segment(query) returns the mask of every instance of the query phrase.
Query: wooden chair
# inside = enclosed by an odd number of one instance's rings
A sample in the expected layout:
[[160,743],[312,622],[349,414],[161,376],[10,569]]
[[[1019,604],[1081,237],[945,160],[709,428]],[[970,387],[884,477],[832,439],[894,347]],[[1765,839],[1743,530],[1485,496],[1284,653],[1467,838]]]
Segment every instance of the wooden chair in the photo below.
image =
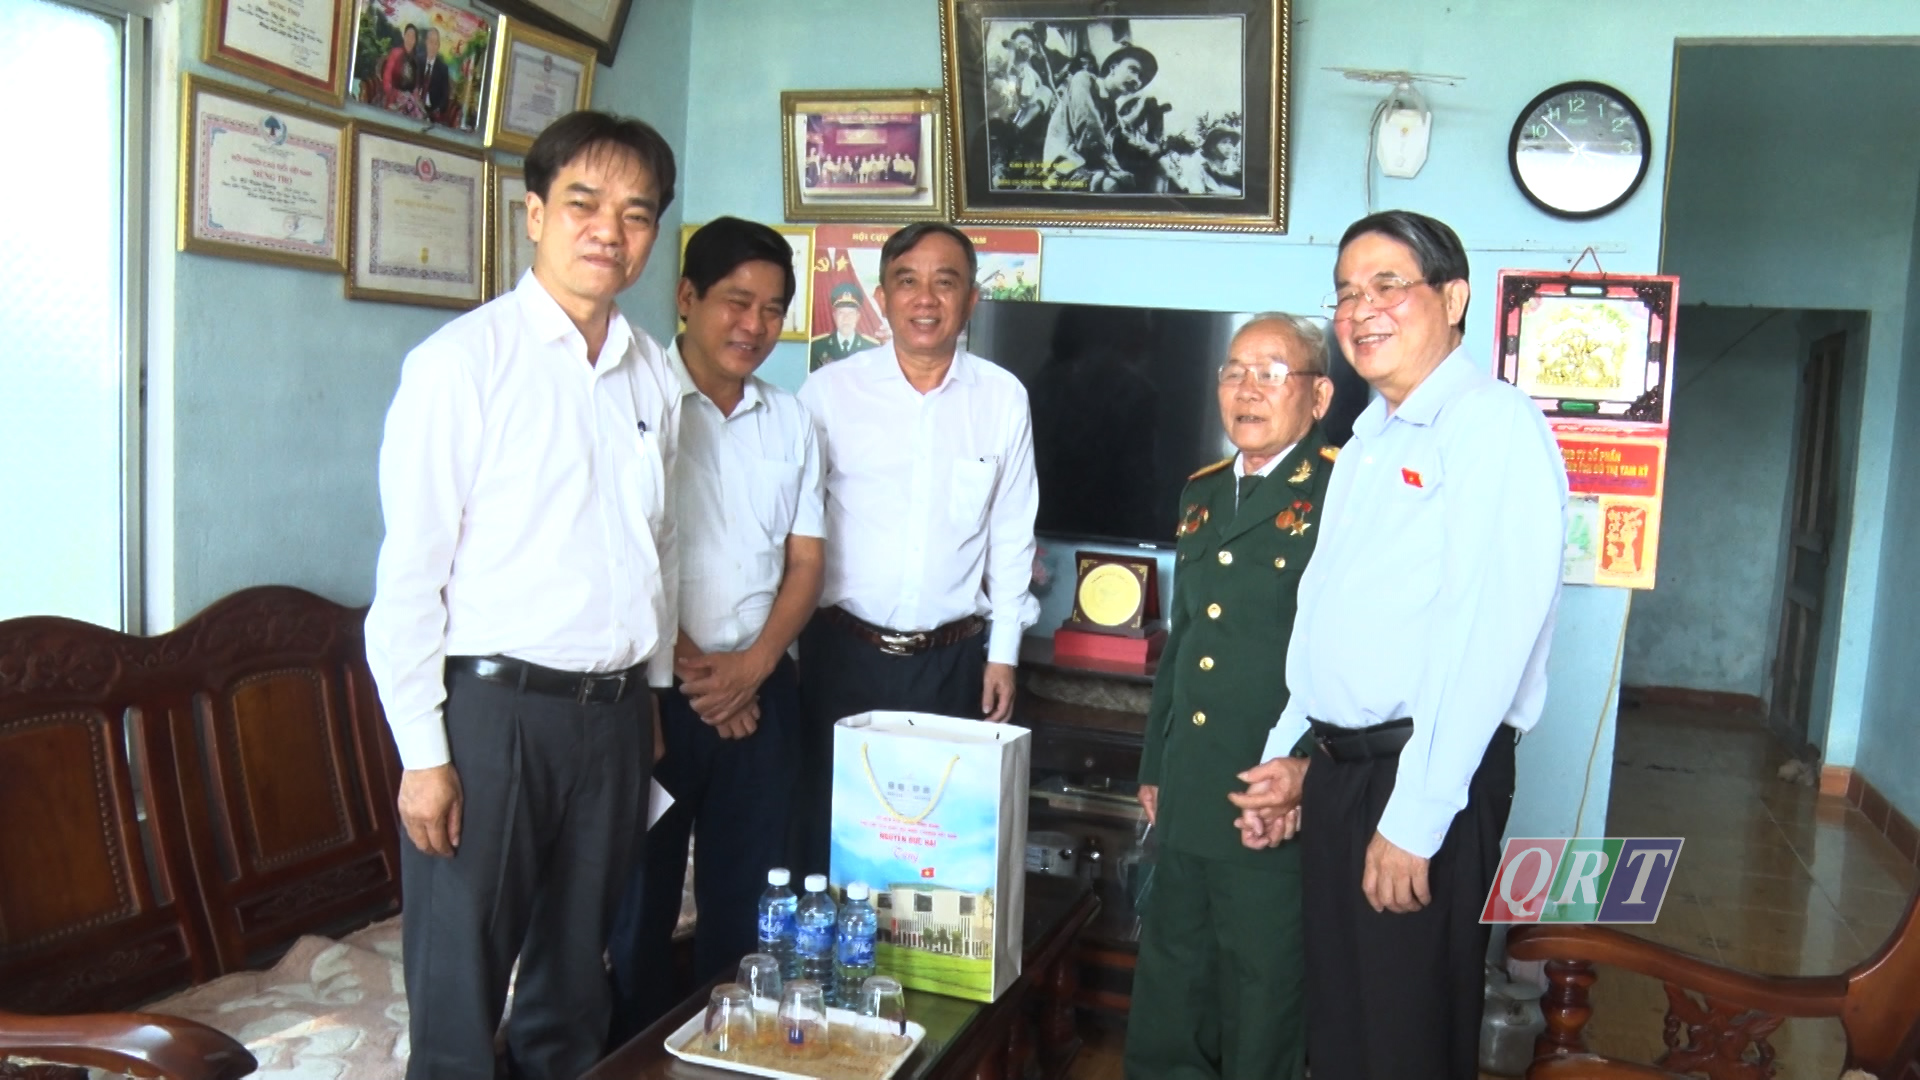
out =
[[[1529,1080],[1643,1080],[1690,1074],[1717,1080],[1764,1080],[1774,1075],[1769,1035],[1787,1018],[1837,1018],[1847,1036],[1846,1068],[1863,1070],[1882,1080],[1920,1080],[1920,897],[1917,893],[1890,938],[1871,955],[1840,974],[1812,977],[1757,975],[1729,969],[1606,927],[1534,925],[1512,931],[1508,953],[1520,960],[1545,961],[1549,987],[1542,1002],[1548,1027],[1536,1044],[1536,1060],[1527,1073]],[[1662,981],[1670,1004],[1663,1037],[1669,1049],[1653,1067],[1616,1061],[1587,1053],[1583,1030],[1592,1013],[1588,991],[1597,978],[1594,964],[1608,964]]]

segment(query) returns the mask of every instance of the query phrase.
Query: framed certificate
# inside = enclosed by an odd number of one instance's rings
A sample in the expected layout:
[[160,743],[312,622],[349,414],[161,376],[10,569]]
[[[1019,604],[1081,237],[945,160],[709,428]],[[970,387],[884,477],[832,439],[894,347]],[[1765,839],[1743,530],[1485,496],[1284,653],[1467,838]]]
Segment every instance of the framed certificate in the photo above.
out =
[[592,48],[537,29],[503,15],[497,30],[493,66],[496,73],[489,98],[486,145],[524,155],[541,131],[557,118],[573,111],[589,107],[596,62]]
[[352,240],[345,287],[348,297],[458,308],[471,308],[484,300],[487,243],[486,222],[486,164],[467,149],[386,129],[356,126],[354,132]]
[[210,64],[337,107],[345,101],[350,53],[345,47],[352,29],[353,9],[351,0],[206,0],[201,59]]
[[178,245],[180,250],[280,263],[338,273],[345,269],[351,122],[310,111],[288,102],[187,75],[182,96]]
[[534,244],[528,237],[527,224],[526,187],[523,168],[490,162],[487,167],[488,183],[488,232],[492,249],[489,266],[487,298],[491,299],[513,289],[533,262]]

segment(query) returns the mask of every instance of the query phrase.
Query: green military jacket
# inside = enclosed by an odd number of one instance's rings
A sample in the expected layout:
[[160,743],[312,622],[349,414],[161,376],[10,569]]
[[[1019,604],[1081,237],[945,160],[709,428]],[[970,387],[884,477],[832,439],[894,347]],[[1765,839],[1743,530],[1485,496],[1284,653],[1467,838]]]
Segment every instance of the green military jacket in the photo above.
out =
[[1316,544],[1335,451],[1316,424],[1236,510],[1237,479],[1231,458],[1194,474],[1182,495],[1170,628],[1155,681],[1140,774],[1140,783],[1160,786],[1157,816],[1160,843],[1195,855],[1264,865],[1296,862],[1292,844],[1257,852],[1244,848],[1232,823],[1238,812],[1225,796],[1246,786],[1236,776],[1260,761],[1268,734],[1287,701],[1286,662],[1301,575]]

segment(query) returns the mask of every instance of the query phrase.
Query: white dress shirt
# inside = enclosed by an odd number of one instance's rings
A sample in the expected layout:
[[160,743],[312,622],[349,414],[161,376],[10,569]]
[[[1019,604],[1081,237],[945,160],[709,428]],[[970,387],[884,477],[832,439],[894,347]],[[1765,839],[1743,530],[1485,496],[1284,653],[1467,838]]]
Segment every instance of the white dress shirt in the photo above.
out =
[[787,536],[823,537],[825,533],[820,457],[811,418],[797,397],[752,375],[745,382],[743,396],[729,417],[697,389],[674,342],[666,351],[677,382],[675,428],[678,438],[674,485],[681,567],[681,628],[703,652],[735,652],[752,645],[763,629],[783,579]]
[[1247,472],[1247,461],[1243,452],[1236,452],[1233,467],[1233,471],[1236,478],[1235,491],[1235,506],[1237,511],[1240,497],[1237,480],[1249,476],[1268,477],[1285,457],[1292,452],[1297,443],[1288,445],[1273,456],[1260,468],[1251,472]]
[[1414,732],[1399,756],[1395,786],[1377,829],[1388,841],[1417,856],[1429,857],[1439,848],[1498,724],[1526,732],[1538,721],[1546,690],[1546,663],[1561,580],[1567,483],[1562,456],[1538,407],[1517,388],[1495,380],[1457,349],[1391,413],[1379,397],[1361,414],[1332,472],[1315,553],[1303,574],[1287,663],[1288,701],[1263,750],[1266,759],[1287,755],[1313,719],[1350,729],[1411,717]]
[[942,384],[923,395],[907,381],[890,343],[858,353],[811,373],[798,395],[813,416],[825,464],[828,546],[821,605],[839,605],[867,622],[899,631],[928,630],[977,613],[990,616],[989,662],[1016,664],[1021,634],[1038,619],[1038,605],[1030,593],[1038,494],[1027,392],[1016,376],[980,357],[958,351]]
[[672,465],[671,374],[659,345],[615,312],[596,366],[588,364],[585,340],[546,289],[528,272],[515,290],[446,325],[408,354],[388,417],[379,460],[379,486],[387,533],[379,555],[375,596],[365,624],[368,659],[403,765],[412,770],[449,761],[443,714],[445,657],[504,654],[551,668],[582,672],[612,672],[646,662],[651,685],[670,686],[677,615],[678,572],[666,481]]

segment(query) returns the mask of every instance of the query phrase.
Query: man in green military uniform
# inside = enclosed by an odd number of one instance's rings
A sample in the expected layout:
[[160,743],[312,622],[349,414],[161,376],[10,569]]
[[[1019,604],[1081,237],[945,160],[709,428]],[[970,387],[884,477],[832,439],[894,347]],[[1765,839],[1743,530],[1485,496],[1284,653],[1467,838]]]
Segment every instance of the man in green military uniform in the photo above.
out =
[[1238,454],[1194,474],[1182,495],[1170,632],[1155,681],[1140,777],[1140,799],[1158,834],[1159,864],[1143,924],[1125,1055],[1127,1077],[1141,1080],[1220,1078],[1227,1080],[1299,1080],[1304,1070],[1304,979],[1299,858],[1295,843],[1256,851],[1243,847],[1228,794],[1243,789],[1238,773],[1256,759],[1286,699],[1285,663],[1300,576],[1313,550],[1334,454],[1317,424],[1332,400],[1325,335],[1316,324],[1281,314],[1249,321],[1235,337],[1220,371],[1218,397],[1223,425]]
[[814,339],[810,346],[809,371],[817,370],[827,364],[858,352],[877,347],[880,343],[859,333],[857,329],[863,302],[857,285],[843,282],[831,291],[831,309],[835,325],[834,332]]

